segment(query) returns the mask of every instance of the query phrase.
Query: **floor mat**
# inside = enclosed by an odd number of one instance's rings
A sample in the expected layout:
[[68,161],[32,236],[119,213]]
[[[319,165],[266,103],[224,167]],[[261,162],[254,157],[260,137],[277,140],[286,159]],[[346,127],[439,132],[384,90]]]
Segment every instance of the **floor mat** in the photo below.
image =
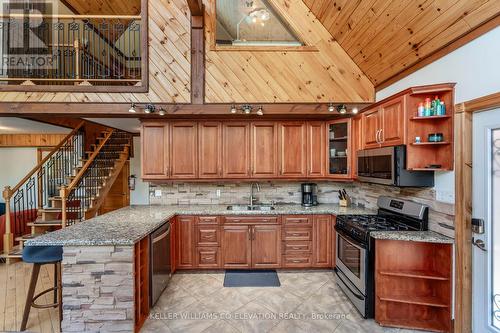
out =
[[226,270],[225,274],[224,283],[224,287],[280,287],[281,285],[276,270]]

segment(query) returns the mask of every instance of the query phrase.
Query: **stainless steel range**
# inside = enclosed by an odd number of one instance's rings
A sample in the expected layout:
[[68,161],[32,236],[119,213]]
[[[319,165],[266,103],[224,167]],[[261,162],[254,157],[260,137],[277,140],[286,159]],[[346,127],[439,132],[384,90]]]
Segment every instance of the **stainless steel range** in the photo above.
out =
[[386,197],[379,197],[378,202],[378,215],[350,215],[338,216],[335,227],[336,233],[336,267],[337,283],[365,319],[374,317],[374,288],[375,244],[374,239],[369,236],[371,231],[422,231],[428,229],[428,206],[409,201]]

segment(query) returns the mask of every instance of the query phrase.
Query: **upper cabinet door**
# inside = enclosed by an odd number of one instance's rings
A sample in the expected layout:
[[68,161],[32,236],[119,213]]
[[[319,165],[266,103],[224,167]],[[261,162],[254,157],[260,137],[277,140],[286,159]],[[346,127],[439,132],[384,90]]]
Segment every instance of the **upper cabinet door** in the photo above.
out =
[[168,142],[168,131],[169,127],[167,123],[142,123],[141,144],[142,148],[141,150],[142,178],[149,179],[163,179],[168,178],[169,165]]
[[392,146],[404,144],[404,134],[405,128],[404,124],[405,120],[404,106],[404,102],[405,96],[400,97],[386,103],[381,106],[382,118],[381,134],[379,136],[383,146]]
[[377,109],[370,110],[363,113],[362,120],[362,128],[364,140],[363,145],[365,149],[370,148],[379,147],[381,142],[380,140],[381,124],[381,113],[380,109],[376,108]]
[[326,132],[325,127],[323,122],[308,122],[307,125],[307,175],[311,177],[321,177],[325,176],[326,164]]
[[170,172],[170,178],[184,179],[191,178],[197,178],[198,175],[197,170],[197,148],[198,144],[197,137],[197,122],[175,122],[171,124],[170,131],[170,159],[171,163]]
[[279,124],[279,175],[286,178],[293,177],[303,177],[307,176],[306,167],[307,163],[306,148],[306,123],[289,122]]
[[250,132],[250,128],[249,123],[225,123],[223,126],[223,178],[250,178],[250,158],[249,154]]
[[277,126],[275,122],[257,122],[251,124],[251,176],[256,178],[269,177],[276,177],[278,174],[278,163]]
[[348,179],[352,177],[351,170],[351,162],[350,157],[352,153],[351,146],[351,119],[345,118],[328,122],[328,177],[333,178]]
[[198,126],[198,144],[199,178],[222,178],[222,125],[218,122],[200,122]]

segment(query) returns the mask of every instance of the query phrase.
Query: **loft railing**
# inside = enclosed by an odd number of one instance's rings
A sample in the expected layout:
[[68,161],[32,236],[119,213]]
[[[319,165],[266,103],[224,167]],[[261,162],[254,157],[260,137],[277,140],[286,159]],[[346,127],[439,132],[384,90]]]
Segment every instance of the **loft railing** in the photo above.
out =
[[76,85],[80,84],[91,85],[118,85],[133,86],[141,81],[141,16],[133,15],[67,15],[23,14],[0,14],[0,36],[8,36],[2,50],[2,61],[0,65],[0,85]]
[[13,188],[7,186],[3,192],[3,196],[6,206],[6,213],[4,241],[4,253],[9,253],[13,246],[13,235],[19,236],[26,223],[36,220],[38,210],[48,206],[50,197],[58,197],[60,187],[68,182],[68,178],[72,176],[75,170],[81,163],[84,152],[84,121],[83,121],[70,133],[44,158]]
[[62,223],[63,227],[79,222],[95,215],[98,206],[104,196],[102,192],[105,186],[113,183],[112,176],[113,172],[122,168],[117,168],[117,163],[123,163],[128,159],[129,147],[122,144],[121,140],[125,139],[129,140],[128,134],[111,130],[96,148],[80,171],[70,184],[66,187],[62,187],[60,193],[62,200]]

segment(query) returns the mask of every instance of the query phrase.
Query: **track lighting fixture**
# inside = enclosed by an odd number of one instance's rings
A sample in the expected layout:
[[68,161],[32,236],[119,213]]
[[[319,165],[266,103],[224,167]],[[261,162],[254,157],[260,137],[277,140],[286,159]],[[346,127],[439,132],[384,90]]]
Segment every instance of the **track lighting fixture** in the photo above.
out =
[[[237,114],[238,112],[242,112],[243,114],[250,115],[254,111],[254,107],[252,105],[248,104],[243,104],[239,109],[236,105],[232,105],[230,109],[230,113],[233,114]],[[264,113],[263,106],[259,106],[256,112],[254,113],[260,116],[264,115]]]
[[352,114],[358,114],[359,111],[357,107],[354,107],[352,110]]
[[264,107],[260,106],[259,107],[257,111],[257,115],[262,116],[264,115],[263,108]]
[[145,113],[150,114],[155,112],[156,108],[153,104],[147,104],[144,110]]
[[136,104],[132,103],[130,109],[127,111],[131,113],[136,113],[136,110],[135,105]]
[[161,116],[165,116],[166,114],[165,108],[164,110],[163,107],[160,107],[159,111],[159,115]]
[[338,105],[337,108],[338,113],[342,114],[346,114],[347,113],[347,109],[345,105],[341,104],[343,105]]
[[334,107],[333,103],[329,103],[328,107],[328,111],[330,112],[334,112],[335,111],[335,107]]

